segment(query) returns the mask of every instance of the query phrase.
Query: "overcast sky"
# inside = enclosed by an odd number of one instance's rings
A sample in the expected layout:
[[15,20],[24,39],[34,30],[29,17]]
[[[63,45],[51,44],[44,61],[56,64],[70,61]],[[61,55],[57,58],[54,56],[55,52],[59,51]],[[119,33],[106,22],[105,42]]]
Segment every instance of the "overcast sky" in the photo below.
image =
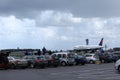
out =
[[73,49],[74,46],[79,45],[85,45],[85,39],[88,38],[89,40],[89,44],[92,45],[98,45],[99,42],[102,37],[104,38],[104,45],[106,44],[108,48],[119,47],[120,47],[120,0],[0,0],[0,49],[15,48],[19,47],[20,48],[35,48],[42,49],[44,45],[47,49],[56,50],[61,50],[61,49],[65,50],[69,49]]

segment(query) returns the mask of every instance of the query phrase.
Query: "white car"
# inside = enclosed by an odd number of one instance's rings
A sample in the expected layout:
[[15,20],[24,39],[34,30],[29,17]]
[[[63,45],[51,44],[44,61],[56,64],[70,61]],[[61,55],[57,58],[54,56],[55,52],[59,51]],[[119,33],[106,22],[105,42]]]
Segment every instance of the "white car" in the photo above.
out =
[[115,65],[115,69],[119,71],[120,73],[120,59],[116,61]]
[[74,65],[75,64],[74,53],[68,52],[57,52],[59,53],[54,53],[51,55],[57,56],[59,58],[61,66],[62,65],[63,66],[70,65]]

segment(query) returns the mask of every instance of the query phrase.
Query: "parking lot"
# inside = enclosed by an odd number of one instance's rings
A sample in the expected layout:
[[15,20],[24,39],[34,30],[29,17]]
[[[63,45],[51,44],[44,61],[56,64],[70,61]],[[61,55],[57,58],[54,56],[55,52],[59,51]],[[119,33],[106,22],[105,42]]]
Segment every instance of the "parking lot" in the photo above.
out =
[[103,63],[105,64],[87,64],[83,66],[80,65],[76,66],[72,66],[60,67],[62,66],[55,68],[51,68],[53,67],[42,69],[17,69],[13,70],[15,69],[4,70],[0,70],[0,80],[119,80],[120,78],[120,74],[116,71],[115,71],[114,67],[114,63],[105,63],[107,64]]

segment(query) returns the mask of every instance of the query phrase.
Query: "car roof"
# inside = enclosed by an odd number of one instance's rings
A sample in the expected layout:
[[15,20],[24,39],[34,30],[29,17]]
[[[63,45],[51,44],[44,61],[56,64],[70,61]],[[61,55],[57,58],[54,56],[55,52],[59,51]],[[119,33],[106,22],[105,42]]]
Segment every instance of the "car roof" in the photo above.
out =
[[84,54],[87,55],[96,55],[93,53],[86,53],[88,54]]
[[56,53],[52,53],[55,54],[74,54],[71,52],[58,52]]

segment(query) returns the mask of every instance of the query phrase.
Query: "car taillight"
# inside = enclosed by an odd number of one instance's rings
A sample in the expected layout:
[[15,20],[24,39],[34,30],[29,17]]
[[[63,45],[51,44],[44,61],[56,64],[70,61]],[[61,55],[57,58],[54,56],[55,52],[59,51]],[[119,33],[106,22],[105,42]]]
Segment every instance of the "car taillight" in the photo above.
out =
[[41,60],[36,60],[36,62],[41,62]]
[[66,56],[67,60],[69,57],[68,53]]
[[53,61],[54,60],[52,56],[51,56],[50,60]]
[[17,62],[22,62],[18,60],[15,62],[19,63]]

